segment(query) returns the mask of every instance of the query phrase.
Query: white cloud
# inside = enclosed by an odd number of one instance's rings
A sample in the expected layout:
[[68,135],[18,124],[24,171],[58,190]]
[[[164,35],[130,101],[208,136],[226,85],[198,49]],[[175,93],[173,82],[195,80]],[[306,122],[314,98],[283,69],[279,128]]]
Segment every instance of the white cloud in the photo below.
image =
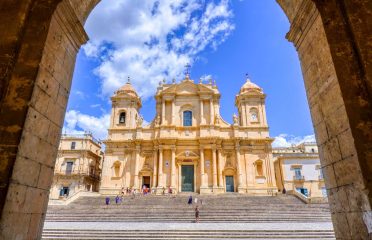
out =
[[63,129],[63,133],[72,134],[81,134],[85,132],[91,132],[95,138],[100,139],[106,139],[107,135],[107,130],[109,126],[110,116],[109,114],[102,115],[101,117],[96,117],[81,113],[79,111],[71,110],[66,113],[65,120],[64,128]]
[[126,82],[127,76],[131,76],[133,84],[140,95],[145,99],[153,95],[159,82],[164,78],[170,80],[174,78],[180,79],[183,75],[184,67],[186,63],[192,64],[200,52],[208,48],[216,49],[218,45],[225,41],[235,27],[231,21],[233,16],[228,0],[216,0],[212,1],[196,0],[139,0],[135,1],[125,0],[104,0],[94,10],[87,22],[86,28],[91,40],[84,47],[84,51],[87,56],[100,60],[100,65],[95,69],[95,73],[101,80],[101,94],[106,97],[110,96],[114,91]]
[[306,142],[316,142],[315,136],[314,134],[310,135],[302,136],[296,136],[284,134],[279,134],[275,139],[273,143],[272,144],[273,147],[290,147],[293,145],[297,145]]

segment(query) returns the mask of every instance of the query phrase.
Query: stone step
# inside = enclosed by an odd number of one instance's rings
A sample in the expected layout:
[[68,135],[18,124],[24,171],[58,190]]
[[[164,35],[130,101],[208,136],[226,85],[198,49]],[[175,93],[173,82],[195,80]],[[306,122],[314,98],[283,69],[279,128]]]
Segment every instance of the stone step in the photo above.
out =
[[323,230],[305,231],[300,230],[292,231],[270,230],[263,231],[257,230],[200,230],[199,231],[193,230],[156,230],[158,231],[150,230],[115,230],[111,231],[93,230],[62,230],[44,230],[42,239],[335,239],[334,235],[332,231]]

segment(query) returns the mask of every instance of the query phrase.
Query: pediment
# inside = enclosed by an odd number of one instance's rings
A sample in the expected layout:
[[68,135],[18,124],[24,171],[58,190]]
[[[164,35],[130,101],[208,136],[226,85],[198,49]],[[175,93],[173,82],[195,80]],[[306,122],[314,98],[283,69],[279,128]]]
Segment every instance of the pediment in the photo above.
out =
[[176,158],[180,159],[184,159],[188,158],[191,159],[195,158],[199,158],[199,155],[192,151],[188,150],[184,151],[183,151],[177,155],[176,154]]
[[188,80],[185,80],[178,84],[175,84],[171,86],[163,91],[163,94],[171,94],[184,95],[197,94],[200,92],[209,93],[213,93],[213,90],[201,84],[196,84],[192,81]]

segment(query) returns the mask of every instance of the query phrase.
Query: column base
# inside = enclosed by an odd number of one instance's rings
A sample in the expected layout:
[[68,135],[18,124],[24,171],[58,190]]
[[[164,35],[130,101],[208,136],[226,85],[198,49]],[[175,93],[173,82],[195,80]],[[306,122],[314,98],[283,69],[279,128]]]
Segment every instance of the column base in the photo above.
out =
[[209,194],[213,193],[212,190],[212,188],[210,187],[200,187],[200,194]]
[[156,195],[165,195],[167,192],[167,188],[163,187],[159,187],[159,185],[156,189]]
[[245,187],[238,187],[238,188],[237,192],[240,193],[247,193],[247,188]]
[[213,193],[218,194],[224,193],[225,192],[225,188],[223,187],[216,186],[212,188]]

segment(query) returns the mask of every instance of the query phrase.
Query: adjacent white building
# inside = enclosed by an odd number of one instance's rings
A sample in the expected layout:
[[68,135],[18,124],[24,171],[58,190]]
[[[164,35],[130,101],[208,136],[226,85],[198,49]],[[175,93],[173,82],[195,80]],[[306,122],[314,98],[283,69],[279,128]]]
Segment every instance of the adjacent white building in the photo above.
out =
[[282,192],[284,188],[287,191],[296,191],[309,198],[319,198],[326,197],[327,195],[322,172],[317,146],[315,142],[313,143],[303,143],[299,145],[285,148],[273,148],[275,175],[278,188]]

